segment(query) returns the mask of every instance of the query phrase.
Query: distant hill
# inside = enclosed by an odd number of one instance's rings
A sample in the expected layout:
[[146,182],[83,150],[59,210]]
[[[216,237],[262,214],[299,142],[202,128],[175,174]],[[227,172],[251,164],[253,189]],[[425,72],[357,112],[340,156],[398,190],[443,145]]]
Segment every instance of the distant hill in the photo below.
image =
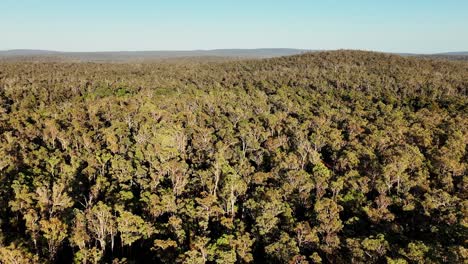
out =
[[459,52],[450,52],[442,53],[432,54],[435,55],[447,55],[452,56],[450,55],[457,56],[468,56],[468,51],[461,51]]
[[462,61],[468,61],[468,52],[449,52],[447,53],[440,53],[428,55],[427,55],[420,56],[426,58],[443,60]]
[[[251,59],[272,58],[286,56],[297,55],[309,52],[316,52],[317,50],[294,49],[284,48],[262,48],[258,49],[221,49],[207,50],[169,51],[121,51],[87,52],[65,52],[46,50],[20,49],[0,51],[0,60],[20,60],[25,61],[34,60],[45,61],[43,60],[54,61],[97,62],[115,62],[138,61],[143,61],[190,58],[191,59],[196,58],[206,60],[216,60],[225,59],[229,60],[236,59]],[[453,52],[429,54],[398,53],[398,55],[405,57],[419,57],[432,59],[455,60],[463,60],[468,61],[468,52],[462,51],[458,52]]]
[[15,56],[35,56],[52,55],[56,55],[61,53],[56,51],[42,50],[20,49],[15,49],[13,50],[0,51],[0,57]]
[[310,52],[310,50],[279,48],[272,48],[270,49],[226,49],[204,50],[180,51],[120,51],[98,52],[62,52],[42,50],[16,50],[0,51],[0,58],[19,59],[23,59],[32,57],[39,58],[55,58],[68,60],[91,61],[117,61],[140,60],[165,59],[173,58],[196,57],[217,57],[240,58],[268,58],[301,54],[301,53]]

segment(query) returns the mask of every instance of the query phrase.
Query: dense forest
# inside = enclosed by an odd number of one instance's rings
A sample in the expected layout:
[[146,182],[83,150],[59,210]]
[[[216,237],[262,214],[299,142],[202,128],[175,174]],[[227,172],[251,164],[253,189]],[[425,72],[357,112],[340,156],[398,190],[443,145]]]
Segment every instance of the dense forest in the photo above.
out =
[[468,263],[468,62],[426,59],[359,51],[331,51],[260,60],[212,61],[194,60],[134,63],[0,62],[0,263],[358,263]]

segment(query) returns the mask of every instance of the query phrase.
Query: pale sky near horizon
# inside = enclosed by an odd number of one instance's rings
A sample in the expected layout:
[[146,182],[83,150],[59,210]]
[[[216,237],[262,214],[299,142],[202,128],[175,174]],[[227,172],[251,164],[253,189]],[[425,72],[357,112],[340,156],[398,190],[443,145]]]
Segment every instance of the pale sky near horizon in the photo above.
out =
[[172,50],[216,49],[229,48],[291,48],[314,49],[357,49],[394,52],[431,53],[457,51],[468,51],[468,0],[379,0],[324,0],[320,1],[304,0],[241,0],[233,1],[213,0],[133,1],[109,0],[93,1],[89,0],[73,1],[45,0],[0,0],[0,50],[17,49],[40,49],[66,51]]

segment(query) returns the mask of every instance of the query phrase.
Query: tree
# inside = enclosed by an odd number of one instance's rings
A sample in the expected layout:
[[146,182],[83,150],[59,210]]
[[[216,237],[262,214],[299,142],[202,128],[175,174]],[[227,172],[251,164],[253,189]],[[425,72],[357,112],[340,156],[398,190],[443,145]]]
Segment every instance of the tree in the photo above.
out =
[[43,233],[44,238],[46,238],[48,245],[49,261],[53,261],[56,255],[58,249],[63,241],[67,236],[67,230],[68,226],[60,220],[54,217],[48,220],[41,220],[40,222],[41,230]]
[[132,243],[141,238],[148,238],[153,232],[151,226],[146,223],[142,218],[127,211],[122,208],[117,208],[119,215],[116,220],[117,224],[117,229],[120,234],[122,245],[126,246],[130,246]]
[[339,233],[343,227],[343,225],[338,214],[342,211],[343,207],[339,205],[331,199],[327,198],[322,199],[317,201],[315,205],[314,210],[317,215],[316,217],[319,224],[317,231],[321,236],[322,248],[326,253],[331,254],[336,249],[340,246],[340,239],[338,235],[338,231]]
[[266,253],[274,259],[283,263],[288,263],[296,257],[299,253],[299,249],[294,239],[290,238],[288,234],[284,232],[282,232],[279,239],[275,242],[271,244],[266,246],[265,249]]
[[224,177],[223,182],[222,193],[221,195],[226,203],[225,207],[226,211],[230,214],[231,218],[233,219],[235,215],[235,210],[236,202],[239,196],[244,195],[247,190],[247,185],[240,175],[230,166],[226,164],[222,169]]
[[4,263],[21,264],[33,264],[40,263],[38,256],[26,251],[20,244],[19,248],[18,246],[14,244],[10,244],[9,246],[5,247],[0,247],[0,262]]
[[96,205],[86,211],[86,219],[88,228],[91,233],[94,237],[99,243],[100,248],[103,252],[106,248],[106,245],[109,238],[110,238],[112,243],[111,248],[113,248],[114,237],[116,234],[115,222],[115,218],[112,213],[111,208],[102,202],[98,202]]
[[329,180],[331,176],[330,172],[323,163],[319,163],[313,167],[313,179],[315,183],[316,195],[316,200],[320,200],[325,193],[329,185]]

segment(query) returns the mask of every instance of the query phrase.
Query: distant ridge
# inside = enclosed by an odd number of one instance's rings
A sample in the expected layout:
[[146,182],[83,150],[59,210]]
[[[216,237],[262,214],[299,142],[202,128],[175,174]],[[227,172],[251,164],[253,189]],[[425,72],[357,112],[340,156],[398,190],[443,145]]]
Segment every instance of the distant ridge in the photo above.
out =
[[461,51],[459,52],[452,52],[440,53],[433,54],[431,55],[436,55],[453,56],[468,56],[468,51]]
[[[202,50],[195,50],[179,51],[175,50],[147,51],[110,51],[88,52],[64,52],[48,50],[20,49],[0,51],[0,60],[62,60],[67,61],[112,62],[139,61],[168,59],[179,58],[191,58],[195,57],[202,58],[206,57],[231,59],[236,58],[249,58],[253,59],[270,58],[295,55],[302,54],[308,52],[317,52],[318,50],[295,49],[285,48],[260,48],[256,49],[224,49]],[[396,53],[401,56],[414,56],[437,59],[460,60],[468,60],[468,51],[462,51],[458,52],[451,52],[430,54]]]
[[61,52],[45,50],[22,49],[21,49],[16,49],[12,50],[0,51],[0,56],[34,56],[47,55],[51,55],[60,54]]
[[164,59],[169,58],[198,57],[224,57],[247,58],[270,58],[275,57],[295,55],[312,51],[310,50],[279,48],[263,48],[259,49],[225,49],[203,50],[179,51],[115,51],[93,52],[64,52],[44,50],[14,50],[0,51],[0,58],[10,58],[41,57],[49,57],[63,59],[67,59],[89,61],[116,61],[139,60]]

